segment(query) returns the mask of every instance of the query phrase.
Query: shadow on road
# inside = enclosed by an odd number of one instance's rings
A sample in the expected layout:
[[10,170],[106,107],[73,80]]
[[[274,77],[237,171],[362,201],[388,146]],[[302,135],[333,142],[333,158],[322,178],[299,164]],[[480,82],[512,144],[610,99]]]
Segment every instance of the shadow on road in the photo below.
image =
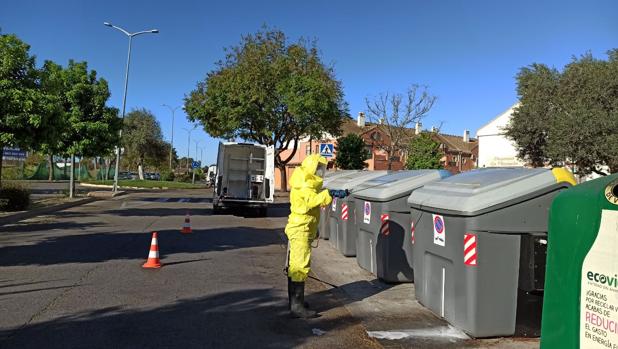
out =
[[103,212],[103,214],[114,216],[131,217],[129,216],[142,217],[154,217],[177,216],[183,216],[189,213],[192,215],[211,215],[213,211],[209,208],[202,208],[196,209],[191,207],[181,208],[164,208],[150,207],[148,208],[138,208],[122,209],[108,210]]
[[[49,265],[67,263],[93,263],[123,259],[146,259],[150,245],[151,235],[150,231],[142,233],[97,233],[56,236],[46,237],[32,244],[17,245],[0,247],[0,266]],[[161,258],[178,253],[201,253],[271,245],[282,243],[282,234],[281,229],[262,229],[246,226],[211,229],[203,229],[193,230],[193,234],[181,234],[179,230],[163,230],[158,232],[159,248]],[[56,222],[43,226],[32,229],[46,229],[45,227],[56,227]],[[59,227],[66,227],[66,223],[57,223]],[[29,226],[23,226],[24,230]]]
[[[321,318],[310,320],[291,319],[287,313],[287,302],[270,289],[248,289],[217,294],[201,298],[182,300],[172,304],[153,309],[124,309],[120,307],[111,307],[89,312],[79,313],[29,325],[14,330],[10,329],[0,330],[0,346],[10,348],[171,348],[289,348],[301,345],[314,335],[311,329],[318,328],[327,332],[344,329],[355,324],[354,320],[348,315],[329,319]],[[336,338],[332,340],[346,340]]]
[[[56,229],[59,230],[84,229],[91,228],[104,225],[96,222],[83,223],[69,222],[64,221],[60,222],[43,222],[37,223],[27,222],[23,222],[8,226],[4,226],[0,227],[0,233],[17,233],[40,232],[44,232]],[[80,217],[84,217],[82,214]]]

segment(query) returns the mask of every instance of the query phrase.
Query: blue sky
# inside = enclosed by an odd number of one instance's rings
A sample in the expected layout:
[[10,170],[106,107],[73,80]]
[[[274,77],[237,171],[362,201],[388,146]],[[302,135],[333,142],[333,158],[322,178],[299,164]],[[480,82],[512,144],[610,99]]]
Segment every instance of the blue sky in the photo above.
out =
[[[333,65],[338,79],[342,81],[351,116],[365,110],[365,99],[383,91],[402,92],[412,83],[426,84],[439,100],[424,123],[426,128],[443,123],[444,132],[460,135],[468,128],[474,136],[477,129],[516,101],[514,78],[520,67],[536,62],[544,63],[560,68],[576,55],[591,51],[596,57],[604,57],[606,51],[618,46],[618,2],[614,1],[447,1],[248,1],[55,1],[3,0],[0,6],[0,27],[3,33],[14,33],[30,44],[39,64],[48,58],[64,65],[69,59],[84,60],[109,82],[112,93],[110,105],[121,107],[127,38],[102,24],[105,20],[133,31],[157,28],[161,34],[140,36],[134,39],[127,109],[142,107],[152,110],[158,118],[168,141],[171,133],[171,114],[160,104],[181,105],[183,97],[214,67],[214,63],[223,57],[223,48],[239,43],[241,35],[254,32],[264,24],[281,29],[294,41],[300,36],[317,39],[324,62]],[[187,153],[187,133],[181,129],[191,127],[182,110],[176,112],[174,144],[181,156]],[[215,162],[217,141],[209,137],[200,127],[191,137],[202,141],[205,163]],[[191,143],[191,157],[195,152],[195,144]]]

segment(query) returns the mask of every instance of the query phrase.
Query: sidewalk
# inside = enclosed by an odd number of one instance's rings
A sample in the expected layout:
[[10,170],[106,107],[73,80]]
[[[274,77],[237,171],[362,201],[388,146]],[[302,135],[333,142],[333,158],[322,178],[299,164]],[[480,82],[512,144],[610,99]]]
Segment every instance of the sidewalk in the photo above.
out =
[[524,338],[471,339],[464,333],[450,325],[417,302],[414,297],[414,284],[388,284],[379,280],[373,275],[358,266],[355,258],[344,257],[327,241],[321,240],[312,253],[312,271],[321,281],[341,298],[349,312],[363,324],[369,336],[375,338],[386,348],[477,348],[534,349],[539,348],[539,340]]

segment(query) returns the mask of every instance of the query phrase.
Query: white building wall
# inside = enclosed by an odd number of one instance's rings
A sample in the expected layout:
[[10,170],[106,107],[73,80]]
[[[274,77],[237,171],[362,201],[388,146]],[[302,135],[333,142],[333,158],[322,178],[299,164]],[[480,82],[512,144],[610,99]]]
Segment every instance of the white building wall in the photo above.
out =
[[519,167],[524,165],[524,162],[517,157],[517,153],[513,142],[506,138],[504,134],[504,128],[510,121],[513,110],[517,105],[517,103],[507,110],[479,129],[476,134],[479,144],[478,167]]

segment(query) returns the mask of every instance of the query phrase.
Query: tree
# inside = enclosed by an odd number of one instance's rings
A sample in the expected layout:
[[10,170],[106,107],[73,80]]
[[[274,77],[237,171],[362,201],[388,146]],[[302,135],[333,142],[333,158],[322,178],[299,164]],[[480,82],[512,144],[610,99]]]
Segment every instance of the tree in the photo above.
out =
[[336,147],[335,147],[337,156],[335,162],[336,162],[336,166],[342,169],[355,169],[359,170],[364,168],[368,165],[364,161],[369,158],[367,150],[365,148],[365,144],[362,138],[355,134],[350,134],[346,136],[338,138]]
[[533,64],[528,67],[522,68],[517,76],[518,86],[517,91],[521,102],[514,110],[510,124],[505,129],[506,136],[516,141],[515,145],[519,158],[526,160],[532,166],[539,167],[550,161],[547,152],[548,137],[547,136],[548,126],[551,122],[551,113],[554,99],[558,89],[560,74],[557,70],[542,64]]
[[376,144],[378,148],[384,150],[388,156],[388,170],[392,169],[393,158],[397,155],[405,151],[408,146],[411,137],[410,130],[416,123],[421,121],[429,112],[436,101],[436,97],[429,94],[427,87],[414,84],[408,88],[405,96],[399,93],[390,94],[388,93],[382,93],[371,100],[366,97],[366,102],[369,120],[379,125],[379,126],[387,136],[385,140]]
[[65,146],[62,141],[63,133],[68,126],[68,121],[65,117],[65,96],[66,88],[64,80],[64,70],[61,66],[51,61],[46,61],[39,72],[40,80],[40,90],[48,97],[47,101],[51,104],[48,110],[48,118],[53,126],[46,128],[46,132],[42,132],[42,134],[38,135],[37,149],[48,155],[48,180],[52,181],[54,177],[54,154],[60,154]]
[[88,71],[87,63],[70,60],[67,68],[62,68],[52,63],[45,64],[54,75],[48,80],[54,85],[46,90],[57,98],[62,109],[62,118],[61,131],[56,135],[47,137],[46,145],[50,151],[59,151],[62,155],[71,157],[71,170],[70,193],[72,197],[74,189],[74,166],[76,153],[85,157],[109,154],[111,150],[118,141],[118,134],[121,124],[117,109],[105,106],[110,94],[106,80],[97,78],[97,73],[93,70]]
[[36,136],[47,124],[45,108],[49,107],[45,96],[39,91],[38,86],[39,81],[35,67],[35,57],[30,55],[29,51],[30,47],[14,35],[2,34],[0,38],[0,172],[1,179],[3,150],[5,146],[17,146],[25,148],[29,148],[36,144]]
[[406,168],[410,170],[429,169],[442,169],[441,158],[443,157],[443,153],[440,148],[440,143],[433,139],[430,133],[421,133],[413,138],[409,144],[408,155],[406,162]]
[[144,180],[143,169],[146,162],[153,163],[163,163],[168,158],[169,148],[163,140],[162,132],[159,123],[154,115],[149,110],[143,109],[135,109],[126,115],[123,138],[123,144],[127,161],[136,165],[138,169],[139,178]]
[[608,51],[608,61],[596,59],[589,53],[574,59],[560,72],[540,64],[534,64],[521,70],[517,77],[520,105],[515,109],[511,122],[506,128],[506,135],[515,142],[519,157],[526,160],[533,166],[542,166],[546,165],[559,166],[572,165],[576,174],[585,175],[594,172],[604,175],[608,174],[607,168],[611,174],[618,171],[618,87],[618,50]]
[[[321,140],[323,133],[340,134],[340,126],[347,113],[347,106],[343,99],[341,83],[335,78],[334,70],[321,62],[315,42],[309,43],[302,39],[290,44],[282,31],[265,28],[255,34],[242,37],[240,44],[227,50],[225,59],[217,63],[217,68],[209,73],[185,99],[185,110],[191,121],[199,120],[208,134],[217,138],[239,138],[275,147],[275,165],[282,173],[282,187],[287,188],[285,165],[294,157],[300,138],[307,136]],[[291,147],[291,151],[284,159],[281,153]]]

